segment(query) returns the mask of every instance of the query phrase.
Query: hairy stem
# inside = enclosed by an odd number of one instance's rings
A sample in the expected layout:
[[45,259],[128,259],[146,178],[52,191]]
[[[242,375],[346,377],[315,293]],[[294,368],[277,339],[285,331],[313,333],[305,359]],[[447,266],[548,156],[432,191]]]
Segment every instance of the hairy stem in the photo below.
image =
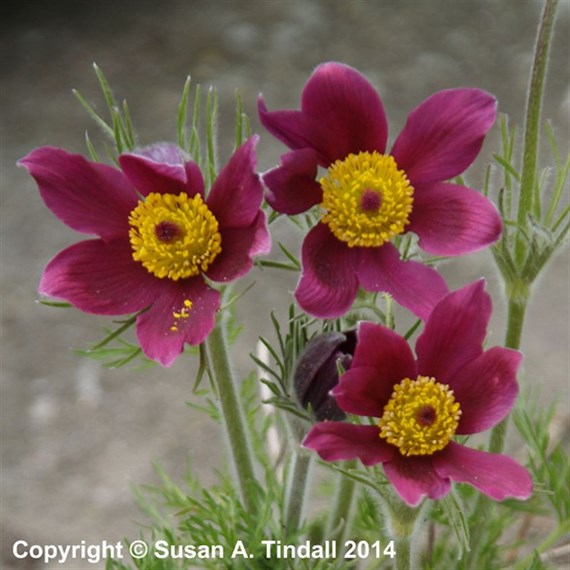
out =
[[[549,52],[551,43],[558,0],[545,0],[544,7],[538,31],[527,102],[523,150],[521,183],[517,217],[518,224],[522,228],[527,227],[527,216],[533,212],[536,185],[541,114]],[[508,304],[508,315],[505,346],[514,349],[520,348],[526,311],[530,296],[530,283],[524,283],[513,278],[505,281]],[[469,570],[477,568],[478,556],[486,529],[485,521],[490,515],[493,503],[483,495],[479,495],[471,517],[471,550],[467,555],[465,567]],[[492,430],[489,451],[493,453],[501,453],[504,447],[508,423],[508,416]],[[519,268],[524,266],[526,251],[526,242],[521,230],[515,240],[514,255],[515,263]]]
[[416,557],[417,541],[414,541],[414,534],[416,527],[416,523],[420,514],[421,508],[411,508],[401,502],[396,505],[392,504],[391,515],[391,534],[395,542],[396,550],[396,555],[395,559],[396,565],[396,570],[414,570],[418,567]]
[[511,296],[509,299],[508,306],[507,327],[504,341],[505,347],[517,350],[520,348],[523,328],[524,326],[525,315],[530,293],[528,289],[521,295]]
[[313,456],[301,450],[294,452],[292,468],[290,469],[289,478],[286,490],[285,501],[286,508],[285,513],[285,521],[287,536],[296,532],[299,528],[301,523],[310,473],[313,461]]
[[[507,328],[505,336],[505,347],[517,350],[520,349],[526,311],[529,298],[529,292],[526,288],[526,293],[521,296],[511,296],[508,303],[508,307]],[[504,447],[509,418],[508,416],[494,427],[491,434],[489,449],[490,453],[501,453]]]
[[[339,474],[337,479],[336,492],[333,505],[328,518],[326,536],[328,538],[336,540],[339,544],[343,542],[347,535],[351,523],[354,500],[356,493],[356,483],[353,479],[342,474]],[[351,469],[357,465],[355,461],[348,463],[344,468]]]
[[[540,122],[548,59],[558,0],[546,0],[545,2],[536,42],[533,64],[527,101],[523,149],[523,156],[520,195],[518,207],[517,222],[522,227],[526,227],[527,221],[527,215],[533,211],[534,198],[537,175],[537,167],[540,132]],[[518,263],[523,263],[526,248],[523,236],[518,234],[515,246],[515,258]]]
[[231,454],[237,477],[238,484],[242,498],[248,509],[255,511],[255,503],[252,493],[252,485],[256,480],[252,457],[252,453],[244,417],[230,365],[223,327],[218,323],[211,333],[206,341],[207,350],[212,369],[213,379],[216,385],[223,416],[223,420],[230,446]]

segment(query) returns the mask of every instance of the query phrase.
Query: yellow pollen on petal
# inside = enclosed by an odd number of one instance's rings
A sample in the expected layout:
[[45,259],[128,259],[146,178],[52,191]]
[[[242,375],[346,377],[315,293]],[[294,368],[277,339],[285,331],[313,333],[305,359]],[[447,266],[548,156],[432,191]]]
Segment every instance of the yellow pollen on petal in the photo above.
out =
[[188,319],[190,316],[190,311],[192,307],[192,303],[189,299],[185,299],[183,303],[184,306],[178,311],[173,311],[172,314],[174,320],[172,325],[170,328],[171,331],[176,332],[179,330],[178,327],[180,319]]
[[446,385],[438,382],[433,378],[418,376],[417,380],[406,378],[396,385],[388,404],[384,407],[383,414],[378,423],[380,430],[379,437],[384,438],[391,444],[397,446],[401,454],[406,456],[417,455],[430,455],[439,450],[444,449],[456,431],[461,414],[460,405],[455,400],[452,390]]
[[132,210],[129,219],[130,228],[129,235],[134,260],[140,262],[151,273],[159,278],[168,278],[175,281],[193,276],[205,271],[221,251],[221,235],[218,230],[218,221],[198,193],[191,199],[186,193],[170,194],[150,193]]
[[323,196],[322,207],[325,211],[322,221],[327,224],[334,235],[350,247],[378,247],[403,232],[408,224],[413,202],[413,189],[404,171],[399,169],[393,157],[374,151],[348,155],[344,160],[338,160],[329,167],[327,175],[320,179]]

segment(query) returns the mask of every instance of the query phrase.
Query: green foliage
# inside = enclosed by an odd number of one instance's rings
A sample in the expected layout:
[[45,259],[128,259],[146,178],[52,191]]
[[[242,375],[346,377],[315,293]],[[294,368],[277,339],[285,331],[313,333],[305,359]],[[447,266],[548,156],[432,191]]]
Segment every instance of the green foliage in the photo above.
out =
[[71,308],[72,306],[70,303],[44,299],[39,299],[37,302],[42,305],[54,308]]
[[514,424],[525,442],[529,453],[529,460],[528,467],[533,477],[537,491],[540,495],[541,503],[546,504],[553,510],[559,523],[570,520],[570,489],[568,485],[570,478],[570,458],[563,442],[558,441],[551,444],[551,438],[549,430],[554,417],[555,407],[551,406],[549,410],[543,410],[538,407],[536,397],[520,398],[513,414]]
[[138,366],[143,367],[155,366],[155,362],[145,357],[140,347],[125,339],[122,335],[128,331],[136,322],[137,318],[144,310],[122,320],[118,320],[114,322],[119,325],[114,330],[105,329],[105,337],[85,350],[81,349],[74,350],[78,355],[92,359],[101,362],[104,367],[112,369],[121,367],[136,360],[140,361]]
[[[208,488],[204,487],[189,468],[182,486],[177,485],[157,464],[156,469],[161,484],[133,489],[138,503],[149,520],[148,529],[142,537],[151,547],[159,541],[174,548],[189,545],[221,546],[225,555],[221,558],[198,560],[161,559],[149,554],[141,560],[121,561],[109,561],[107,568],[117,570],[136,568],[143,570],[154,570],[196,568],[243,570],[338,569],[351,568],[344,561],[279,559],[274,555],[267,558],[264,540],[278,540],[285,544],[301,544],[304,539],[305,527],[298,528],[287,534],[281,524],[284,506],[283,501],[284,493],[282,479],[276,466],[265,450],[268,431],[273,424],[273,419],[259,413],[258,383],[255,375],[251,374],[242,384],[240,397],[244,408],[246,419],[253,435],[253,447],[263,469],[263,486],[251,481],[251,490],[259,507],[255,513],[244,506],[237,491],[233,477],[225,471],[218,474],[218,483]],[[208,400],[204,409],[219,423],[222,419],[219,413],[212,413],[216,408],[214,400]],[[238,541],[242,541],[244,547],[252,558],[241,556],[241,549],[234,559],[230,557]]]
[[261,259],[256,260],[256,265],[261,268],[267,267],[271,268],[282,269],[297,272],[301,271],[301,264],[300,260],[285,247],[281,242],[277,242],[278,247],[288,260],[286,262]]
[[543,169],[536,181],[532,208],[525,211],[522,219],[515,216],[519,210],[520,188],[522,178],[520,162],[514,155],[516,128],[509,126],[508,117],[502,116],[500,123],[502,145],[501,153],[493,155],[502,173],[502,185],[497,197],[498,207],[505,224],[500,241],[492,249],[495,260],[506,283],[508,292],[518,283],[528,286],[533,283],[551,258],[564,244],[570,230],[570,210],[567,193],[564,201],[564,190],[567,186],[568,175],[570,167],[570,154],[562,164],[552,128],[547,124],[546,131],[551,149],[554,165]]
[[262,371],[261,380],[268,388],[272,395],[266,402],[303,421],[306,430],[313,421],[311,412],[302,408],[294,395],[293,376],[297,362],[307,343],[316,335],[324,332],[347,330],[354,327],[358,321],[370,314],[375,315],[375,320],[384,322],[387,317],[377,306],[378,299],[382,296],[374,294],[361,293],[351,311],[341,319],[319,321],[302,313],[297,313],[295,305],[291,303],[288,314],[287,327],[284,331],[275,314],[271,313],[271,319],[274,329],[275,345],[267,339],[260,336],[260,342],[268,351],[270,358],[269,362],[265,362],[256,354],[250,353],[250,357]]
[[[101,69],[95,64],[93,65],[99,84],[109,115],[109,120],[105,120],[85,98],[79,91],[73,90],[74,94],[80,103],[85,109],[89,115],[102,130],[114,143],[114,152],[108,150],[109,155],[115,162],[116,156],[124,152],[132,151],[137,145],[137,137],[133,127],[131,116],[127,103],[125,99],[120,105],[116,100],[105,76]],[[98,160],[97,154],[87,134],[86,135],[86,141],[89,152],[93,160]]]
[[526,570],[548,570],[547,568],[541,560],[539,554],[535,551],[533,554],[532,562],[531,560],[530,564],[526,567]]
[[308,329],[309,319],[305,314],[296,315],[295,306],[291,304],[289,310],[288,330],[283,331],[275,313],[270,314],[277,342],[277,347],[273,347],[267,339],[260,338],[260,342],[266,347],[271,357],[271,362],[265,362],[254,354],[249,354],[252,359],[267,377],[260,379],[269,389],[273,395],[266,402],[303,420],[310,423],[310,415],[300,405],[294,395],[292,383],[295,366],[299,356],[312,335]]

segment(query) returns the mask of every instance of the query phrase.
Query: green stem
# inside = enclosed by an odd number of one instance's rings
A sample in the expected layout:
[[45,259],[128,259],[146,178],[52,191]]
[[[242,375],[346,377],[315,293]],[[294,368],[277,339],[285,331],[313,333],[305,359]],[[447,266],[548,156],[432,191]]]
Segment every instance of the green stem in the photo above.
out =
[[213,381],[215,382],[222,411],[224,424],[228,438],[241,496],[247,508],[253,511],[255,510],[255,501],[252,494],[252,485],[256,480],[248,434],[238,394],[230,366],[223,328],[219,322],[212,331],[206,341],[208,356],[213,369]]
[[507,327],[505,337],[505,347],[517,350],[520,348],[526,310],[530,294],[528,287],[523,286],[516,295],[509,298],[508,306]]
[[[356,482],[351,478],[340,473],[338,477],[335,496],[333,506],[329,514],[327,525],[326,536],[332,540],[336,540],[339,544],[343,542],[350,527],[355,495],[356,497]],[[346,470],[356,467],[356,462],[350,462],[345,465]]]
[[[505,347],[517,350],[520,349],[526,311],[529,299],[530,292],[527,287],[523,287],[524,294],[509,297],[508,307],[507,328],[505,336]],[[501,453],[504,447],[509,418],[508,416],[494,427],[491,433],[489,449],[490,453]]]
[[[533,207],[537,172],[538,153],[540,133],[540,122],[548,59],[554,25],[555,16],[558,0],[546,0],[538,32],[527,102],[523,149],[523,156],[521,182],[517,221],[521,227],[526,227],[527,215],[533,211]],[[525,250],[524,240],[519,233],[515,245],[515,258],[519,264],[524,260]]]
[[[526,310],[530,293],[528,287],[510,287],[509,294],[507,325],[505,340],[505,346],[512,349],[519,349],[521,342]],[[493,503],[486,496],[479,494],[471,518],[472,527],[470,545],[470,551],[467,555],[466,568],[477,568],[477,560],[480,543],[483,538],[486,528],[485,522],[490,513]],[[504,447],[509,418],[508,416],[492,429],[489,447],[490,453],[501,453]]]
[[289,536],[299,529],[302,519],[302,515],[305,502],[309,476],[313,462],[313,456],[302,450],[298,450],[293,457],[293,464],[290,470],[285,499],[286,510],[285,511],[285,521],[287,536]]
[[[536,184],[541,113],[548,58],[558,0],[546,0],[544,6],[536,42],[533,65],[527,102],[521,177],[520,196],[518,207],[517,222],[520,228],[527,228],[527,215],[533,211]],[[512,349],[520,349],[526,311],[530,295],[530,285],[512,278],[505,281],[508,304],[507,327],[505,337],[505,346]],[[477,568],[478,555],[486,528],[485,522],[490,515],[493,503],[483,495],[479,495],[471,517],[471,531],[470,551],[467,555],[465,569]],[[501,453],[504,447],[508,423],[508,416],[492,430],[489,448],[491,453]],[[516,238],[514,251],[515,265],[523,268],[526,252],[526,245],[523,231],[519,231]]]
[[411,545],[411,536],[404,537],[400,537],[397,541],[396,546],[396,570],[410,570],[414,567],[412,566]]
[[392,501],[390,507],[390,518],[391,528],[389,529],[390,537],[394,539],[396,552],[395,560],[396,566],[396,570],[412,570],[418,567],[415,555],[417,543],[414,539],[414,534],[416,527],[416,523],[423,507],[414,508],[410,508],[400,500],[399,502]]

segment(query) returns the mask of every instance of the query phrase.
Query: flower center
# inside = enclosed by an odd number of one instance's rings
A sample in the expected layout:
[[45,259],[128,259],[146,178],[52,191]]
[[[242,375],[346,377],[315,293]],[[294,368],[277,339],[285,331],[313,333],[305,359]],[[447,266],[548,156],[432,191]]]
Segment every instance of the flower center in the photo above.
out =
[[399,169],[392,156],[379,154],[375,151],[349,155],[345,160],[338,160],[329,167],[327,175],[321,178],[320,182],[323,192],[322,206],[325,211],[322,221],[327,224],[334,235],[350,247],[377,247],[403,232],[409,220],[413,202],[413,189],[404,171]]
[[453,393],[447,385],[439,383],[433,378],[420,376],[415,380],[405,379],[395,386],[390,400],[384,408],[383,414],[379,421],[380,437],[387,439],[388,443],[396,445],[402,455],[430,455],[446,446],[457,429],[461,413],[460,406],[455,400]]
[[221,236],[218,230],[218,222],[198,193],[191,199],[185,192],[178,195],[168,194],[150,193],[144,200],[140,200],[131,213],[129,219],[130,228],[129,235],[135,261],[139,261],[151,273],[157,277],[175,280],[187,278],[206,270],[221,251]]

